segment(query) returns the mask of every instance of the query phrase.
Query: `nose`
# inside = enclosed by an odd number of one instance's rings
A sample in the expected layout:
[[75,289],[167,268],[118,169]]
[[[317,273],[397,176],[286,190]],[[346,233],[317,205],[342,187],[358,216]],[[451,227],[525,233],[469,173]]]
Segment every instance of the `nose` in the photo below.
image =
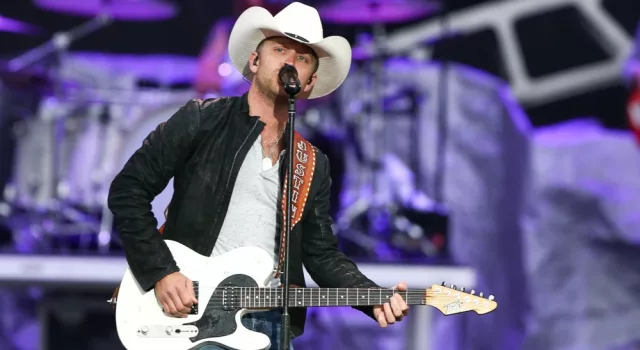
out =
[[284,63],[283,61],[283,65],[285,64],[294,65],[295,62],[296,52],[292,50],[290,50],[286,56]]

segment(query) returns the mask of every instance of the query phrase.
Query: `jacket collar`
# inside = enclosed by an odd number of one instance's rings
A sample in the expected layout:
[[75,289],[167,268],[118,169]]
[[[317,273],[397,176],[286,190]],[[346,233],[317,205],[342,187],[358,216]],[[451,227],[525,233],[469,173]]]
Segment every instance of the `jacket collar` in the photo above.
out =
[[[250,107],[249,109],[248,96],[248,91],[241,96],[239,101],[240,103],[239,114],[244,118],[246,118],[247,125],[253,124],[257,118],[259,123],[265,124],[261,121],[260,121],[258,116],[251,116],[249,113]],[[289,125],[287,125],[283,139],[285,143],[285,149],[287,149],[288,142],[289,136]]]
[[247,128],[254,124],[256,120],[260,123],[264,123],[258,119],[260,118],[256,116],[251,116],[249,113],[250,110],[248,100],[248,92],[247,92],[237,98],[236,106],[234,107],[234,111]]
[[244,114],[249,115],[249,111],[250,111],[249,107],[248,98],[248,93],[250,92],[246,91],[240,98],[240,112]]

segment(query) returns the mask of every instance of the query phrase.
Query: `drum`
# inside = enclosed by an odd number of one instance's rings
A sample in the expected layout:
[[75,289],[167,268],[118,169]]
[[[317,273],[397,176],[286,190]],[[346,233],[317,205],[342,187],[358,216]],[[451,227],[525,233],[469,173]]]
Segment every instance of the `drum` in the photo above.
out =
[[[117,240],[112,239],[112,216],[107,206],[108,192],[113,179],[152,131],[197,94],[188,85],[193,78],[195,59],[171,56],[149,56],[113,55],[97,53],[72,53],[65,58],[59,70],[60,78],[67,82],[57,95],[42,98],[33,117],[20,120],[13,129],[16,135],[16,151],[10,183],[5,188],[5,197],[10,207],[10,224],[16,235],[14,242],[30,249],[62,249],[66,251],[98,251],[106,253],[119,248]],[[152,203],[154,214],[160,226],[164,221],[163,212],[170,202],[173,191],[171,181],[165,190]],[[36,242],[29,241],[29,237],[38,237]],[[32,232],[31,228],[38,228],[37,232]]]
[[[93,88],[82,87],[83,105],[92,106],[83,112],[85,117],[75,127],[77,136],[70,142],[70,161],[64,165],[66,175],[63,180],[64,197],[66,201],[108,217],[110,213],[106,208],[109,188],[114,178],[137,149],[141,147],[143,140],[161,123],[167,120],[181,107],[198,94],[189,86],[194,78],[197,63],[194,58],[171,55],[149,55],[143,56],[79,52],[67,58],[67,74]],[[171,199],[172,182],[154,202],[153,210],[160,224],[165,221],[162,213]],[[103,223],[102,231],[109,230]]]

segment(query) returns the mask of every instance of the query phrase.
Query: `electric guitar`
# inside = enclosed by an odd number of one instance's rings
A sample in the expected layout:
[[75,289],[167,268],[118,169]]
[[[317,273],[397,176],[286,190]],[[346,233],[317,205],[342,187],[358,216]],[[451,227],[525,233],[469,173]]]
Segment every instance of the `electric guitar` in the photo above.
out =
[[[216,257],[202,256],[176,241],[165,240],[183,274],[193,282],[198,304],[194,305],[186,318],[167,317],[156,299],[154,291],[143,292],[128,268],[119,288],[117,299],[109,301],[116,304],[116,322],[118,335],[123,345],[129,350],[182,350],[193,349],[204,344],[211,344],[239,350],[259,350],[270,348],[270,339],[264,334],[248,330],[241,323],[241,318],[245,313],[268,310],[282,306],[283,288],[265,288],[265,284],[272,276],[272,259],[266,251],[256,247],[242,247]],[[400,294],[409,305],[428,305],[436,308],[446,315],[474,311],[478,314],[486,314],[496,309],[497,305],[492,296],[486,298],[443,286],[433,285],[430,289],[400,292],[389,289],[342,288],[291,288],[289,307],[371,306],[384,304],[395,293]]]

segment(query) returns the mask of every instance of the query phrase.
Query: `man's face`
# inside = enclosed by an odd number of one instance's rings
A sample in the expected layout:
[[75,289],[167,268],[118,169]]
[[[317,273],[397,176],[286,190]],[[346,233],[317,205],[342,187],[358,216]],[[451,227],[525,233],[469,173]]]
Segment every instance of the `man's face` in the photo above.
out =
[[[300,95],[308,95],[315,83],[315,75],[316,59],[311,48],[303,44],[291,39],[283,37],[269,38],[263,42],[258,52],[251,55],[249,64],[255,76],[254,81],[260,91],[266,96],[274,99],[279,96],[287,96],[281,83],[278,78],[278,74],[281,68],[286,64],[292,65],[296,68],[301,85],[301,91]],[[252,65],[257,53],[258,58],[257,62],[257,66]]]

